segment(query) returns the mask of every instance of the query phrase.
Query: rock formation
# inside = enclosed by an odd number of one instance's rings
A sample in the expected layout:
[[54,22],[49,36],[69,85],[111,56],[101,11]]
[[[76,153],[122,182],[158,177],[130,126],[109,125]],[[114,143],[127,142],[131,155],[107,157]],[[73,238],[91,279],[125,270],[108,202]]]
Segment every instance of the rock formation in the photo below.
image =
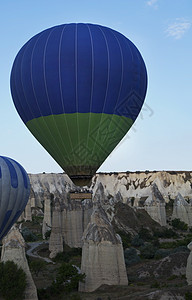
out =
[[34,194],[35,198],[36,206],[42,207],[42,201],[45,196],[47,196],[48,191],[49,193],[54,195],[56,193],[61,195],[66,193],[70,191],[74,186],[72,182],[66,174],[62,174],[58,173],[59,174],[52,173],[48,174],[44,173],[40,174],[29,174],[30,184],[31,182],[31,188]]
[[165,205],[165,201],[156,184],[154,183],[151,188],[151,194],[146,200],[144,204],[145,208],[145,209],[151,217],[151,218],[157,222],[162,226],[166,226],[166,216]]
[[99,184],[101,182],[104,188],[105,195],[111,195],[113,196],[119,192],[123,198],[123,202],[126,203],[129,197],[140,198],[149,196],[151,192],[151,184],[156,183],[161,193],[166,201],[167,203],[169,200],[169,195],[173,198],[177,196],[178,190],[185,197],[192,198],[192,191],[191,187],[192,181],[192,172],[186,171],[138,171],[136,172],[107,173],[99,173],[95,175],[93,179],[91,188],[96,191]]
[[186,277],[188,285],[192,285],[192,242],[190,242],[187,247],[189,247],[187,248],[191,251],[187,260],[186,275]]
[[[52,216],[52,227],[50,240],[50,244],[49,248],[52,253],[51,256],[59,252],[63,251],[63,247],[61,244],[61,242],[63,246],[63,242],[69,246],[77,248],[82,247],[82,238],[84,230],[87,226],[90,220],[91,215],[93,210],[93,206],[92,199],[74,199],[76,198],[71,199],[69,194],[64,193],[62,198],[59,194],[56,198],[52,200],[53,211]],[[60,202],[60,207],[55,203],[56,199]]]
[[173,210],[172,219],[178,218],[179,219],[190,226],[191,228],[192,224],[192,203],[190,202],[188,203],[179,192],[176,198],[175,198],[173,206]]
[[59,252],[63,252],[63,243],[62,230],[61,211],[61,206],[60,202],[58,198],[56,198],[54,202],[53,214],[52,219],[52,228],[49,243],[49,249],[51,253],[50,254],[50,258],[54,258]]
[[43,220],[42,231],[43,239],[45,239],[45,236],[47,232],[51,230],[52,221],[51,202],[51,196],[48,192],[47,194],[48,195],[44,197],[44,213]]
[[32,206],[33,208],[32,203],[32,201],[33,197],[32,199],[31,194],[30,192],[30,197],[27,204],[25,208],[24,215],[24,217],[23,215],[25,221],[32,221]]
[[[106,214],[100,203],[97,198],[97,204],[96,204],[92,215],[91,220],[86,229],[83,235],[82,259],[81,264],[81,272],[86,274],[85,283],[80,283],[79,288],[80,291],[89,292],[93,291],[103,284],[112,285],[127,285],[128,283],[124,259],[123,250],[122,244],[120,236],[115,233],[111,224],[108,219]],[[96,196],[98,199],[98,195],[96,192]]]
[[62,213],[62,232],[64,239],[65,243],[71,247],[82,247],[82,238],[84,230],[87,226],[90,220],[90,219],[93,209],[92,199],[86,199],[82,200],[76,199],[70,199],[66,205],[65,203]]
[[[178,191],[186,198],[192,198],[192,191],[191,187],[192,183],[192,172],[186,171],[154,171],[152,172],[146,171],[144,172],[132,172],[110,173],[98,173],[93,177],[91,189],[94,194],[101,182],[102,184],[105,197],[114,197],[119,192],[123,200],[123,203],[127,203],[130,198],[134,198],[134,206],[139,206],[139,199],[146,197],[147,198],[151,193],[151,185],[156,182],[158,188],[166,202],[169,202],[169,197],[174,198],[178,195]],[[31,185],[31,207],[38,207],[42,208],[44,199],[46,198],[48,193],[53,194],[57,193],[62,197],[72,189],[76,188],[66,174],[47,174],[43,173],[41,174],[29,174]]]
[[[103,188],[104,200],[106,208],[112,198],[113,203],[116,196],[119,194],[122,202],[133,206],[139,207],[151,194],[151,184],[156,183],[159,190],[166,202],[168,202],[170,197],[175,198],[179,191],[184,197],[189,199],[192,198],[192,172],[182,171],[154,171],[152,172],[146,171],[144,172],[133,172],[111,173],[98,173],[93,177],[91,189],[93,191],[93,195],[101,183]],[[30,200],[20,220],[31,220],[33,214],[35,214],[36,210],[45,209],[44,215],[46,215],[46,205],[44,205],[44,201],[49,198],[51,198],[51,195],[56,195],[63,199],[69,191],[76,188],[66,174],[47,174],[43,173],[41,174],[29,174],[31,185],[31,191]],[[70,215],[70,205],[65,201],[67,213]],[[45,226],[47,221],[45,217],[43,232],[43,236],[48,228]],[[119,199],[118,196],[115,201]]]
[[8,260],[12,261],[22,268],[26,274],[27,278],[27,286],[25,292],[25,300],[38,300],[36,288],[31,274],[29,268],[25,253],[25,242],[17,227],[13,226],[9,232],[3,240],[3,244],[1,256],[1,261],[4,262],[8,261]]

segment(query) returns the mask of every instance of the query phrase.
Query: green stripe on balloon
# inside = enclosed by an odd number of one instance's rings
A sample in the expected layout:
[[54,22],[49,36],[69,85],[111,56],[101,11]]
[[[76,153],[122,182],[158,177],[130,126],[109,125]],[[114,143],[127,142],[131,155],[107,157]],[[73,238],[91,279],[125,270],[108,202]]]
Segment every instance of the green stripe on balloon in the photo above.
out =
[[67,114],[53,115],[36,118],[27,122],[26,125],[31,132],[61,167],[69,175],[73,175],[90,174],[94,174],[101,164],[107,157],[125,135],[134,122],[129,118],[122,116],[100,113],[73,113],[71,114]]

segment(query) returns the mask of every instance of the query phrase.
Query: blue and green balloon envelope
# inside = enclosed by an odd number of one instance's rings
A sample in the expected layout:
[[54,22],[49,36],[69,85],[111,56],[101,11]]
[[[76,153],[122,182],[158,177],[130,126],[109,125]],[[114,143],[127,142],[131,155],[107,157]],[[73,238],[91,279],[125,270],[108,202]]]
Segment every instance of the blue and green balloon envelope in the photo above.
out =
[[4,156],[0,156],[0,240],[6,235],[12,226],[17,220],[22,213],[28,201],[30,193],[30,184],[28,176],[24,169],[19,163],[12,159]]
[[11,90],[14,103],[21,118],[30,131],[72,179],[77,177],[88,178],[92,176],[128,131],[137,117],[142,107],[145,98],[147,86],[147,74],[145,65],[140,53],[133,43],[119,32],[103,26],[78,23],[80,24],[65,24],[53,27],[41,32],[30,39],[21,49],[15,59],[11,74]]

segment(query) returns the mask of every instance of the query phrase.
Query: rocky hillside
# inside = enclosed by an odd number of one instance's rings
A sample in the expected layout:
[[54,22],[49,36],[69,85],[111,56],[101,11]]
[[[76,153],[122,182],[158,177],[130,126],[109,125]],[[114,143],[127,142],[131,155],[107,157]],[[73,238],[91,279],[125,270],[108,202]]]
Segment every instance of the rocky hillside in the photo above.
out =
[[155,182],[164,197],[168,201],[169,195],[171,198],[175,198],[179,192],[185,197],[192,198],[192,171],[158,171],[148,172],[150,171],[141,172],[137,172],[115,173],[98,173],[93,179],[92,185],[92,189],[95,190],[96,186],[101,182],[103,184],[106,194],[114,195],[119,191],[125,202],[128,198],[133,197],[137,199],[144,197],[148,197],[150,193],[150,186]]
[[[137,172],[115,173],[99,173],[94,176],[92,180],[92,184],[90,189],[94,192],[97,188],[100,182],[103,184],[105,195],[110,195],[115,196],[119,191],[123,198],[123,202],[127,202],[127,199],[133,197],[136,199],[144,197],[148,197],[150,193],[150,187],[152,183],[156,183],[160,191],[164,197],[168,201],[168,197],[175,198],[179,192],[183,197],[192,198],[192,171],[154,171],[152,172],[146,171],[144,172]],[[40,203],[41,199],[48,193],[59,194],[64,194],[72,189],[75,189],[75,187],[69,178],[66,174],[56,174],[52,173],[48,174],[43,173],[41,174],[29,174],[31,184],[32,188],[32,192],[35,196],[36,201]]]

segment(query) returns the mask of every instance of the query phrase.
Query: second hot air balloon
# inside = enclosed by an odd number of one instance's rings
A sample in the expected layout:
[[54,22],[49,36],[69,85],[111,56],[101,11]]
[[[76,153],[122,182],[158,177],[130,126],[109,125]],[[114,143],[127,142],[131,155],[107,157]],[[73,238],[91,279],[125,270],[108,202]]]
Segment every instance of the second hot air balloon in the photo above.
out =
[[14,160],[8,157],[0,156],[0,240],[6,235],[12,226],[17,220],[22,213],[28,201],[30,192],[30,184],[28,176],[26,172],[20,164]]
[[63,24],[45,30],[31,38],[19,51],[14,62],[11,74],[11,90],[14,103],[19,114],[26,126],[76,184],[84,186],[120,141],[130,128],[140,112],[145,98],[147,86],[147,74],[145,65],[140,53],[133,43],[122,34],[109,28],[99,25],[78,23],[80,24]]

